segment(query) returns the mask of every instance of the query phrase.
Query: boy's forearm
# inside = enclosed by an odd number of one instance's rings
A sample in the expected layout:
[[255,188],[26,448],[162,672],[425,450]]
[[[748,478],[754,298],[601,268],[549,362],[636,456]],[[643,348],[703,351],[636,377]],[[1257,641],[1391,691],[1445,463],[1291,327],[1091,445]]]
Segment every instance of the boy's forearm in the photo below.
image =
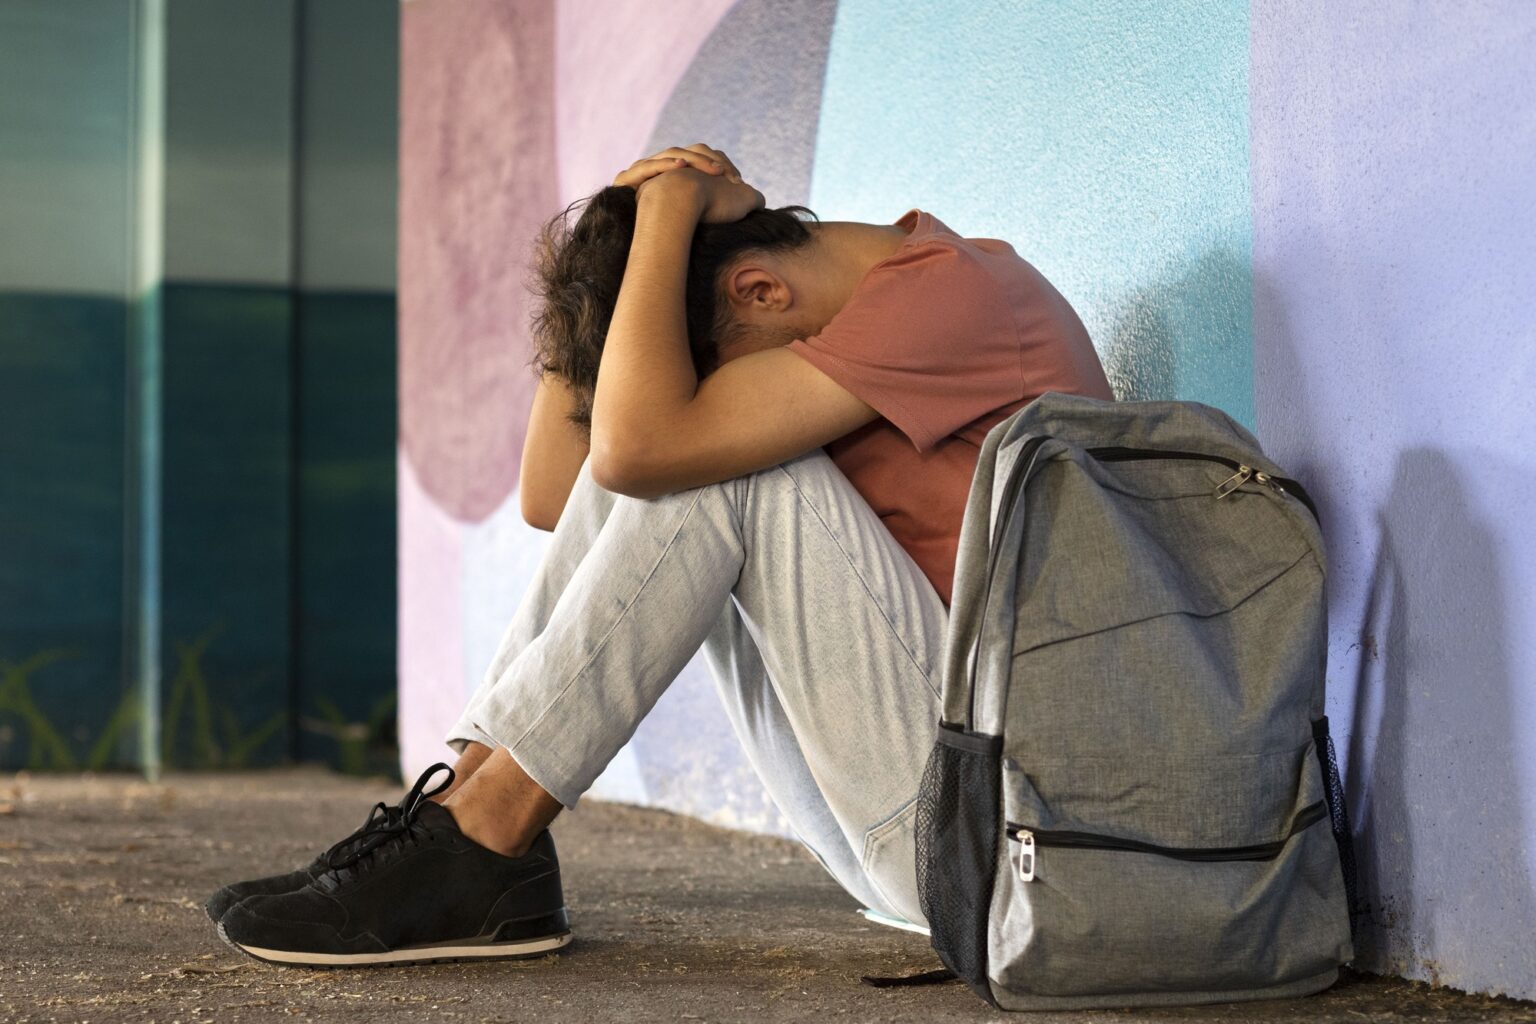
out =
[[655,451],[668,430],[678,429],[678,416],[695,396],[698,380],[689,350],[685,311],[686,275],[690,248],[701,210],[696,191],[666,187],[662,177],[639,192],[635,233],[600,364],[593,406],[592,454],[595,473],[616,465],[631,465]]
[[539,529],[554,530],[588,453],[587,439],[580,427],[569,419],[574,406],[574,396],[563,380],[553,373],[545,373],[540,380],[531,409],[520,470],[520,508],[525,521]]

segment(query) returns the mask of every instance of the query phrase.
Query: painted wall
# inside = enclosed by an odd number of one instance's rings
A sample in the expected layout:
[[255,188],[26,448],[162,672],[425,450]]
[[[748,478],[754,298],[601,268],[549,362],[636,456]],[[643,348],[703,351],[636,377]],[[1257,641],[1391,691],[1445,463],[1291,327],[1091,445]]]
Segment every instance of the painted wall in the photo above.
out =
[[1376,966],[1461,987],[1536,996],[1536,594],[1536,537],[1529,525],[1536,486],[1536,81],[1536,7],[1522,3],[1415,6],[1407,19],[1400,4],[1376,0],[1339,19],[1322,2],[1255,7],[1251,71],[1254,339],[1258,427],[1271,452],[1313,486],[1332,550],[1331,714],[1342,729],[1371,921],[1365,955]]
[[[400,651],[403,756],[410,772],[443,755],[441,735],[477,682],[544,546],[519,519],[515,480],[528,397],[527,299],[518,284],[535,225],[654,147],[704,140],[728,150],[774,206],[804,201],[825,218],[888,221],[918,204],[965,234],[1006,238],[1055,281],[1082,313],[1122,398],[1187,398],[1217,405],[1258,430],[1277,458],[1319,493],[1333,553],[1331,707],[1357,815],[1369,919],[1361,964],[1466,988],[1536,997],[1532,871],[1536,864],[1536,744],[1532,743],[1536,610],[1520,581],[1534,565],[1521,511],[1530,507],[1536,300],[1536,85],[1528,56],[1536,39],[1536,8],[1520,3],[1439,6],[1355,5],[1346,19],[1316,3],[1173,2],[945,3],[940,0],[725,0],[656,5],[610,0],[597,20],[582,3],[416,0],[402,8]],[[691,664],[596,790],[753,829],[783,830],[735,746],[701,664]]]

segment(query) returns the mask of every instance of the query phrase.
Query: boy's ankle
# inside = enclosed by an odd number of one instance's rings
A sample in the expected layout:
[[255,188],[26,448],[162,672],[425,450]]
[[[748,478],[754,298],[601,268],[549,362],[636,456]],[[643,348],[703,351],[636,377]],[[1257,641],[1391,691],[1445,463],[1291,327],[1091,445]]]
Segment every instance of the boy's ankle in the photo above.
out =
[[442,804],[453,816],[461,832],[473,842],[503,856],[516,857],[526,853],[559,812],[561,805],[520,767],[505,748],[497,748],[479,764],[466,782],[448,795]]
[[449,811],[462,834],[473,842],[491,851],[510,858],[520,857],[528,852],[537,836],[537,831],[527,835],[527,829],[508,828],[507,817],[506,813],[486,815],[456,792],[443,801],[444,808]]
[[456,760],[452,767],[454,774],[453,782],[444,791],[428,798],[434,802],[445,805],[448,801],[473,775],[493,753],[492,749],[478,742],[470,741]]

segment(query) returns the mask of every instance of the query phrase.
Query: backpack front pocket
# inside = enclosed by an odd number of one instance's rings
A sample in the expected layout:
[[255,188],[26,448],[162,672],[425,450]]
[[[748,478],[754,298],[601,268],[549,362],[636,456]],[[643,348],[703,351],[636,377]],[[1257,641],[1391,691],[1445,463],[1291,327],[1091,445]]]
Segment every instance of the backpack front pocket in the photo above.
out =
[[1003,769],[1009,858],[994,895],[991,964],[999,966],[993,978],[1002,989],[1045,996],[1146,995],[1151,990],[1217,994],[1265,988],[1324,974],[1348,957],[1348,922],[1340,914],[1338,854],[1328,827],[1321,774],[1310,742],[1293,750],[1261,754],[1202,757],[1082,757],[1025,765],[1009,759]]
[[1175,847],[1074,830],[1041,830],[1011,822],[1007,826],[1007,837],[1019,845],[1015,858],[1021,881],[1031,881],[1038,862],[1038,851],[1045,848],[1105,850],[1149,854],[1198,863],[1212,863],[1232,861],[1270,860],[1282,853],[1289,838],[1322,820],[1328,812],[1325,802],[1320,800],[1299,811],[1284,838],[1260,843],[1223,847]]

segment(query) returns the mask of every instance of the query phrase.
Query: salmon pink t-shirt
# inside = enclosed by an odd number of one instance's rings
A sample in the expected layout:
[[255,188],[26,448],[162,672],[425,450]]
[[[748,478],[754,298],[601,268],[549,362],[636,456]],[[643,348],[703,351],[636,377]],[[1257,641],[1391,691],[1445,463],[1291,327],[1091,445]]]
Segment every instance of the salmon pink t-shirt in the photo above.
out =
[[825,447],[830,456],[949,605],[961,522],[981,443],[993,426],[1038,396],[1051,391],[1109,399],[1113,396],[1094,348],[1081,321],[1066,299],[1004,240],[961,237],[929,213],[914,208],[895,222],[909,234],[897,251],[868,270],[845,305],[818,335],[789,343],[791,349],[877,411],[881,418]]

